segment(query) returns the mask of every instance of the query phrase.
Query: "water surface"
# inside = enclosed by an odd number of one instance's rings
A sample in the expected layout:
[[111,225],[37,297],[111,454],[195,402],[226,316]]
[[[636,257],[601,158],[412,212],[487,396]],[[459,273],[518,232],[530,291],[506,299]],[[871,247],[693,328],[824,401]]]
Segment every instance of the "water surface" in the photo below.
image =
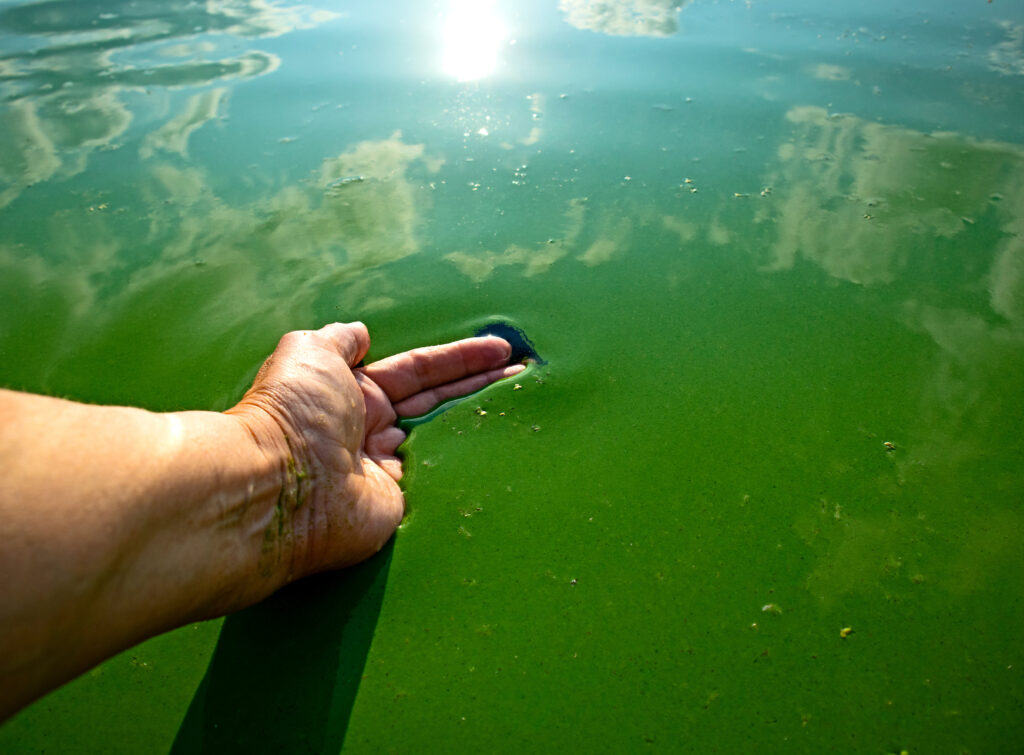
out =
[[359,570],[313,581],[240,616],[181,629],[130,650],[34,705],[0,730],[0,748],[7,752],[448,751],[1010,752],[1021,736],[1024,443],[1024,11],[1010,2],[951,4],[925,0],[834,8],[801,0],[714,2],[542,0],[514,3],[173,2],[0,2],[0,383],[8,387],[162,410],[230,407],[283,331],[357,318],[370,325],[373,356],[468,335],[498,319],[523,329],[545,360],[512,384],[497,384],[415,429],[405,447],[409,514],[388,551]]

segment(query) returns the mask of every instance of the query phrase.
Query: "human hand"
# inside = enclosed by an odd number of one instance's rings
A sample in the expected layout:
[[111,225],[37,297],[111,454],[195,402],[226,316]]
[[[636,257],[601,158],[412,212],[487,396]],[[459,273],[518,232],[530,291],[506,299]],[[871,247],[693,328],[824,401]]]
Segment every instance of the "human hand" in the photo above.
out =
[[412,350],[357,368],[371,345],[367,327],[360,323],[335,323],[315,331],[298,331],[286,334],[264,364],[243,400],[228,413],[241,419],[262,448],[280,453],[284,481],[276,508],[260,519],[265,528],[263,572],[278,572],[284,582],[312,573],[354,564],[376,553],[393,533],[404,513],[404,497],[397,483],[403,471],[396,450],[406,436],[395,424],[398,418],[422,415],[444,401],[462,396],[524,369],[523,365],[506,365],[512,348],[499,337],[471,338],[444,345]]
[[285,334],[240,403],[227,412],[193,411],[158,413],[127,407],[90,405],[0,389],[0,452],[6,465],[0,480],[0,520],[5,524],[0,570],[6,578],[0,603],[0,720],[91,666],[147,638],[186,623],[220,616],[255,604],[289,582],[312,573],[353,564],[378,551],[402,518],[401,463],[395,452],[405,436],[395,425],[397,417],[423,414],[442,401],[469,393],[524,367],[507,365],[512,347],[500,337],[485,337],[411,351],[357,368],[371,344],[365,325],[335,323],[319,330]]

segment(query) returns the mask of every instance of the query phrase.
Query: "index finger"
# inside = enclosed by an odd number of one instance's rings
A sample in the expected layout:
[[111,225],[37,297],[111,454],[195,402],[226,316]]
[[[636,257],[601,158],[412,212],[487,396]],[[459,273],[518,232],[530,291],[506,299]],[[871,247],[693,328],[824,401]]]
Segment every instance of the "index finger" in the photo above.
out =
[[471,376],[483,373],[506,364],[511,354],[511,345],[501,337],[487,336],[470,338],[442,345],[418,348],[377,361],[362,368],[364,373],[383,389],[393,403],[426,390]]

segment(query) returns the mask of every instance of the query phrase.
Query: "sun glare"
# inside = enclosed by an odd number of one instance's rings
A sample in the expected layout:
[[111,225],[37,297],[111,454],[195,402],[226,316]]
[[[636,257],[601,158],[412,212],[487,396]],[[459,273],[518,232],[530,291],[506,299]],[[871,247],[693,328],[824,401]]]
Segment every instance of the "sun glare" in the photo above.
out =
[[451,0],[444,22],[442,66],[445,73],[461,81],[472,81],[482,79],[493,73],[497,65],[499,50],[506,37],[506,28],[498,15],[494,0]]

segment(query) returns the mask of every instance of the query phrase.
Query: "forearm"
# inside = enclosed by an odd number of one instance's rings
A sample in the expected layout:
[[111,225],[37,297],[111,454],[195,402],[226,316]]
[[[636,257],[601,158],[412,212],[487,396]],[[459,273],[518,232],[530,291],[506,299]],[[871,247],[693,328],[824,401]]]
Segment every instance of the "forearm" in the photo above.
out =
[[282,485],[287,473],[287,449],[276,436],[256,437],[237,417],[209,412],[158,414],[128,408],[91,406],[0,390],[0,456],[4,468],[0,483],[0,571],[7,583],[0,600],[0,717],[121,649],[186,622],[218,615],[256,601],[276,589],[288,575],[289,533],[279,528]]

